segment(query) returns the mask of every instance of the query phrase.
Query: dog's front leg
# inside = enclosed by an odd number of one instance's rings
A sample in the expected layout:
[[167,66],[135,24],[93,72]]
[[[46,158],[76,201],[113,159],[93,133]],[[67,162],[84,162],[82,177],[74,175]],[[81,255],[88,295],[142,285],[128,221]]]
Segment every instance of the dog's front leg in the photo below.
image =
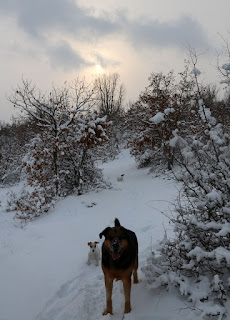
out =
[[138,256],[137,254],[135,261],[133,272],[133,276],[134,284],[137,284],[139,282],[138,279],[137,268],[138,270]]
[[112,295],[113,283],[113,279],[110,278],[105,276],[105,280],[106,296],[106,308],[103,314],[103,315],[112,314]]
[[129,277],[122,279],[123,283],[124,290],[125,296],[125,309],[124,313],[129,313],[131,310],[130,298],[131,286],[131,274],[130,277]]
[[97,256],[96,261],[96,266],[99,266],[99,258]]

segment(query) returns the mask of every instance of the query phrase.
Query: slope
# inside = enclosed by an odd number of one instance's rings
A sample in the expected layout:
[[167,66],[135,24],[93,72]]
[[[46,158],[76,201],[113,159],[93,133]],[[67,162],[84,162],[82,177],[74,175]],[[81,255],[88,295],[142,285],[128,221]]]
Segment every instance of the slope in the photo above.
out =
[[[177,185],[171,180],[154,177],[145,169],[137,169],[134,159],[130,157],[128,150],[124,150],[116,160],[103,164],[104,176],[112,184],[110,189],[96,191],[80,196],[71,196],[59,202],[56,206],[47,216],[43,216],[22,228],[16,227],[11,214],[4,212],[7,189],[0,190],[3,199],[1,208],[0,221],[1,225],[0,248],[1,269],[0,276],[1,290],[0,309],[0,320],[14,320],[18,319],[29,320],[73,320],[122,319],[124,299],[121,283],[115,283],[113,294],[114,316],[101,317],[105,304],[105,293],[103,275],[100,267],[86,265],[88,251],[87,242],[99,240],[98,235],[107,226],[113,225],[115,217],[119,218],[122,225],[136,232],[139,243],[139,256],[140,262],[139,273],[140,283],[132,287],[132,313],[124,319],[156,319],[187,320],[194,319],[194,314],[186,309],[185,305],[175,292],[168,292],[162,289],[149,292],[146,288],[146,281],[141,270],[151,252],[151,247],[163,238],[165,229],[170,230],[168,220],[160,211],[171,215],[172,203],[177,194]],[[118,182],[117,177],[124,173],[124,181]]]

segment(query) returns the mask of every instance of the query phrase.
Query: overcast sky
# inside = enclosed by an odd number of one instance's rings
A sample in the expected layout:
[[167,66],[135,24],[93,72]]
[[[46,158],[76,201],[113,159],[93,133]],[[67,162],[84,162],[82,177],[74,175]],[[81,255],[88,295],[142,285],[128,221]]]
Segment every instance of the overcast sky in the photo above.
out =
[[[230,22],[229,18],[230,6],[229,0],[105,0],[0,0],[0,68],[1,72],[0,81],[0,120],[9,121],[15,111],[6,98],[12,93],[12,89],[21,82],[22,77],[33,81],[39,88],[48,92],[52,85],[60,86],[66,81],[85,76],[91,81],[102,72],[108,73],[117,72],[121,75],[121,81],[125,84],[127,93],[127,100],[135,100],[148,83],[148,77],[151,72],[167,72],[173,69],[178,72],[183,70],[187,45],[195,48],[198,53],[205,52],[199,59],[198,67],[202,72],[202,76],[206,82],[219,83],[220,77],[215,68],[216,60],[216,49],[221,52],[223,43],[218,33],[230,41]],[[228,61],[223,59],[223,63]]]

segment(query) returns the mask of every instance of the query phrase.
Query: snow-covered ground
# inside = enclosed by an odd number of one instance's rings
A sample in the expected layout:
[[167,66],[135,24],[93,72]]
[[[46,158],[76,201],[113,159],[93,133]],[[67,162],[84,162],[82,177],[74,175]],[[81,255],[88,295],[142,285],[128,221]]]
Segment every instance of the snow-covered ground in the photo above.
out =
[[[170,231],[170,226],[166,217],[160,211],[171,215],[172,203],[178,194],[177,186],[173,180],[154,177],[147,169],[137,169],[134,159],[129,157],[129,150],[124,150],[116,160],[103,164],[105,178],[110,181],[112,188],[97,192],[93,192],[80,196],[71,196],[59,202],[49,214],[41,217],[22,228],[18,228],[18,222],[13,219],[13,213],[4,213],[9,189],[0,189],[0,311],[0,320],[89,320],[108,319],[119,320],[123,318],[124,299],[121,281],[114,283],[113,300],[113,307],[114,315],[101,316],[105,305],[105,293],[103,275],[101,267],[87,265],[88,248],[87,243],[91,241],[100,241],[99,234],[106,226],[113,226],[115,217],[119,218],[122,225],[136,232],[139,243],[139,273],[140,283],[132,286],[132,293],[131,297],[132,311],[124,319],[141,320],[195,320],[195,315],[186,305],[186,301],[175,291],[167,291],[163,288],[150,292],[146,289],[147,282],[141,270],[150,254],[153,246],[163,238],[165,229]],[[118,182],[116,177],[125,174],[123,182]]]

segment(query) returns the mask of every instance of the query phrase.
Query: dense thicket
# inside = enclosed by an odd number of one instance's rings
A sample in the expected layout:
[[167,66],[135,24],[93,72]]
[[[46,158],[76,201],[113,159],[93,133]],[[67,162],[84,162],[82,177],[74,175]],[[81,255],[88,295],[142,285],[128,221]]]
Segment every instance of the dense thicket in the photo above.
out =
[[[168,239],[166,235],[155,253],[150,258],[147,265],[143,268],[144,274],[148,277],[151,289],[162,285],[173,285],[179,288],[181,294],[187,296],[189,301],[193,303],[193,308],[200,314],[201,318],[208,316],[216,316],[220,319],[227,314],[225,306],[230,296],[230,202],[229,198],[230,188],[230,145],[229,122],[228,113],[222,122],[224,109],[218,111],[218,107],[226,101],[219,102],[215,100],[214,91],[202,91],[197,82],[198,70],[195,74],[198,95],[197,106],[197,115],[200,130],[194,132],[190,131],[184,137],[179,130],[174,131],[174,136],[168,143],[178,148],[175,158],[177,165],[173,170],[175,177],[183,186],[175,208],[175,216],[171,219],[175,234],[173,239]],[[217,118],[213,117],[211,110],[216,114]]]
[[12,185],[20,181],[22,160],[26,151],[26,145],[30,140],[40,129],[29,119],[25,119],[14,119],[11,124],[4,123],[0,123],[0,183],[4,185]]

